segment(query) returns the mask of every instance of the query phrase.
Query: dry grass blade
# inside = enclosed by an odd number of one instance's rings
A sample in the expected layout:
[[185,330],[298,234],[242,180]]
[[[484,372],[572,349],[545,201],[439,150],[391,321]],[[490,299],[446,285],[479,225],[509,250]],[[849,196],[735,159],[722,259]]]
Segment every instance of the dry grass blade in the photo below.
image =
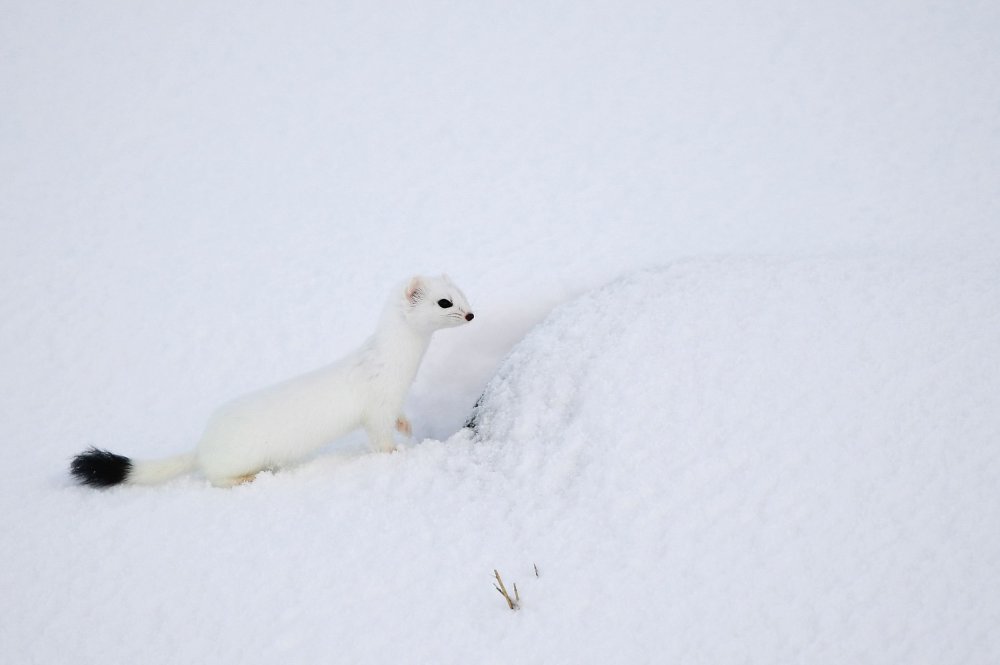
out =
[[505,599],[510,609],[514,610],[518,609],[520,600],[518,590],[517,592],[516,582],[513,587],[515,594],[514,598],[511,598],[497,569],[494,569],[494,573],[497,583],[493,586]]

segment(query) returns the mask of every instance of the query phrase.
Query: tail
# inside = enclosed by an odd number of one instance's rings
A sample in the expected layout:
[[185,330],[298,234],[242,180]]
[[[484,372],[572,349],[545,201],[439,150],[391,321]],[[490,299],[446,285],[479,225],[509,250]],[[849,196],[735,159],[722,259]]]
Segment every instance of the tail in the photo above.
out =
[[75,480],[81,484],[97,487],[108,487],[120,484],[151,485],[159,484],[194,469],[196,458],[194,452],[155,461],[134,461],[126,457],[92,447],[86,451],[76,456],[71,463],[70,471]]

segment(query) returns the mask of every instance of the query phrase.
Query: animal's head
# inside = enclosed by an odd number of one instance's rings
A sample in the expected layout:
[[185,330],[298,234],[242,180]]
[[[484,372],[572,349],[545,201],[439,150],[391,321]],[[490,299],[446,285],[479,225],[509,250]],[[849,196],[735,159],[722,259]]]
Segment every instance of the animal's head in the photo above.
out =
[[405,288],[405,316],[409,324],[425,330],[433,331],[442,328],[458,326],[473,320],[474,316],[466,297],[446,274],[438,277],[422,276],[415,276],[409,280]]

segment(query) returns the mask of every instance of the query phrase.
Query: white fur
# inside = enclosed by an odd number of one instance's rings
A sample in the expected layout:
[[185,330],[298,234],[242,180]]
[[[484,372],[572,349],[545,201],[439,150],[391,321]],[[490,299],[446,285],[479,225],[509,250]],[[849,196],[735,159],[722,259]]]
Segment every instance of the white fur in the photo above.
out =
[[194,452],[159,460],[140,462],[134,462],[127,476],[126,483],[140,485],[154,485],[162,483],[176,476],[194,469],[196,465],[197,457]]
[[[245,481],[263,469],[280,467],[303,457],[335,439],[359,427],[365,427],[374,451],[393,451],[393,429],[408,433],[409,424],[402,412],[404,400],[435,330],[465,324],[471,311],[466,298],[447,276],[435,277],[415,277],[392,291],[375,332],[359,349],[331,365],[237,399],[223,406],[212,416],[194,453],[160,461],[134,462],[125,482],[136,484],[154,484],[197,468],[216,486],[229,486]],[[437,303],[443,299],[453,302],[453,307],[442,308]]]

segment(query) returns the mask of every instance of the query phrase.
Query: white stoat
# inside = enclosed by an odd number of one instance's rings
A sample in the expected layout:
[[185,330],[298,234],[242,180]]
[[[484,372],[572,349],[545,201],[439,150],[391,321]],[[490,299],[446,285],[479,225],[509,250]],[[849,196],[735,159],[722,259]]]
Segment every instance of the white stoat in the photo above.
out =
[[144,485],[161,483],[180,474],[198,469],[216,486],[227,487],[251,480],[260,470],[280,467],[300,459],[327,443],[359,427],[364,427],[375,451],[394,450],[393,430],[410,435],[410,425],[401,408],[434,331],[467,323],[474,318],[466,298],[447,276],[435,277],[416,276],[392,291],[375,332],[359,349],[331,365],[237,399],[223,406],[210,419],[194,452],[158,461],[138,461],[93,448],[73,458],[71,473],[82,485],[107,486],[122,483]]

